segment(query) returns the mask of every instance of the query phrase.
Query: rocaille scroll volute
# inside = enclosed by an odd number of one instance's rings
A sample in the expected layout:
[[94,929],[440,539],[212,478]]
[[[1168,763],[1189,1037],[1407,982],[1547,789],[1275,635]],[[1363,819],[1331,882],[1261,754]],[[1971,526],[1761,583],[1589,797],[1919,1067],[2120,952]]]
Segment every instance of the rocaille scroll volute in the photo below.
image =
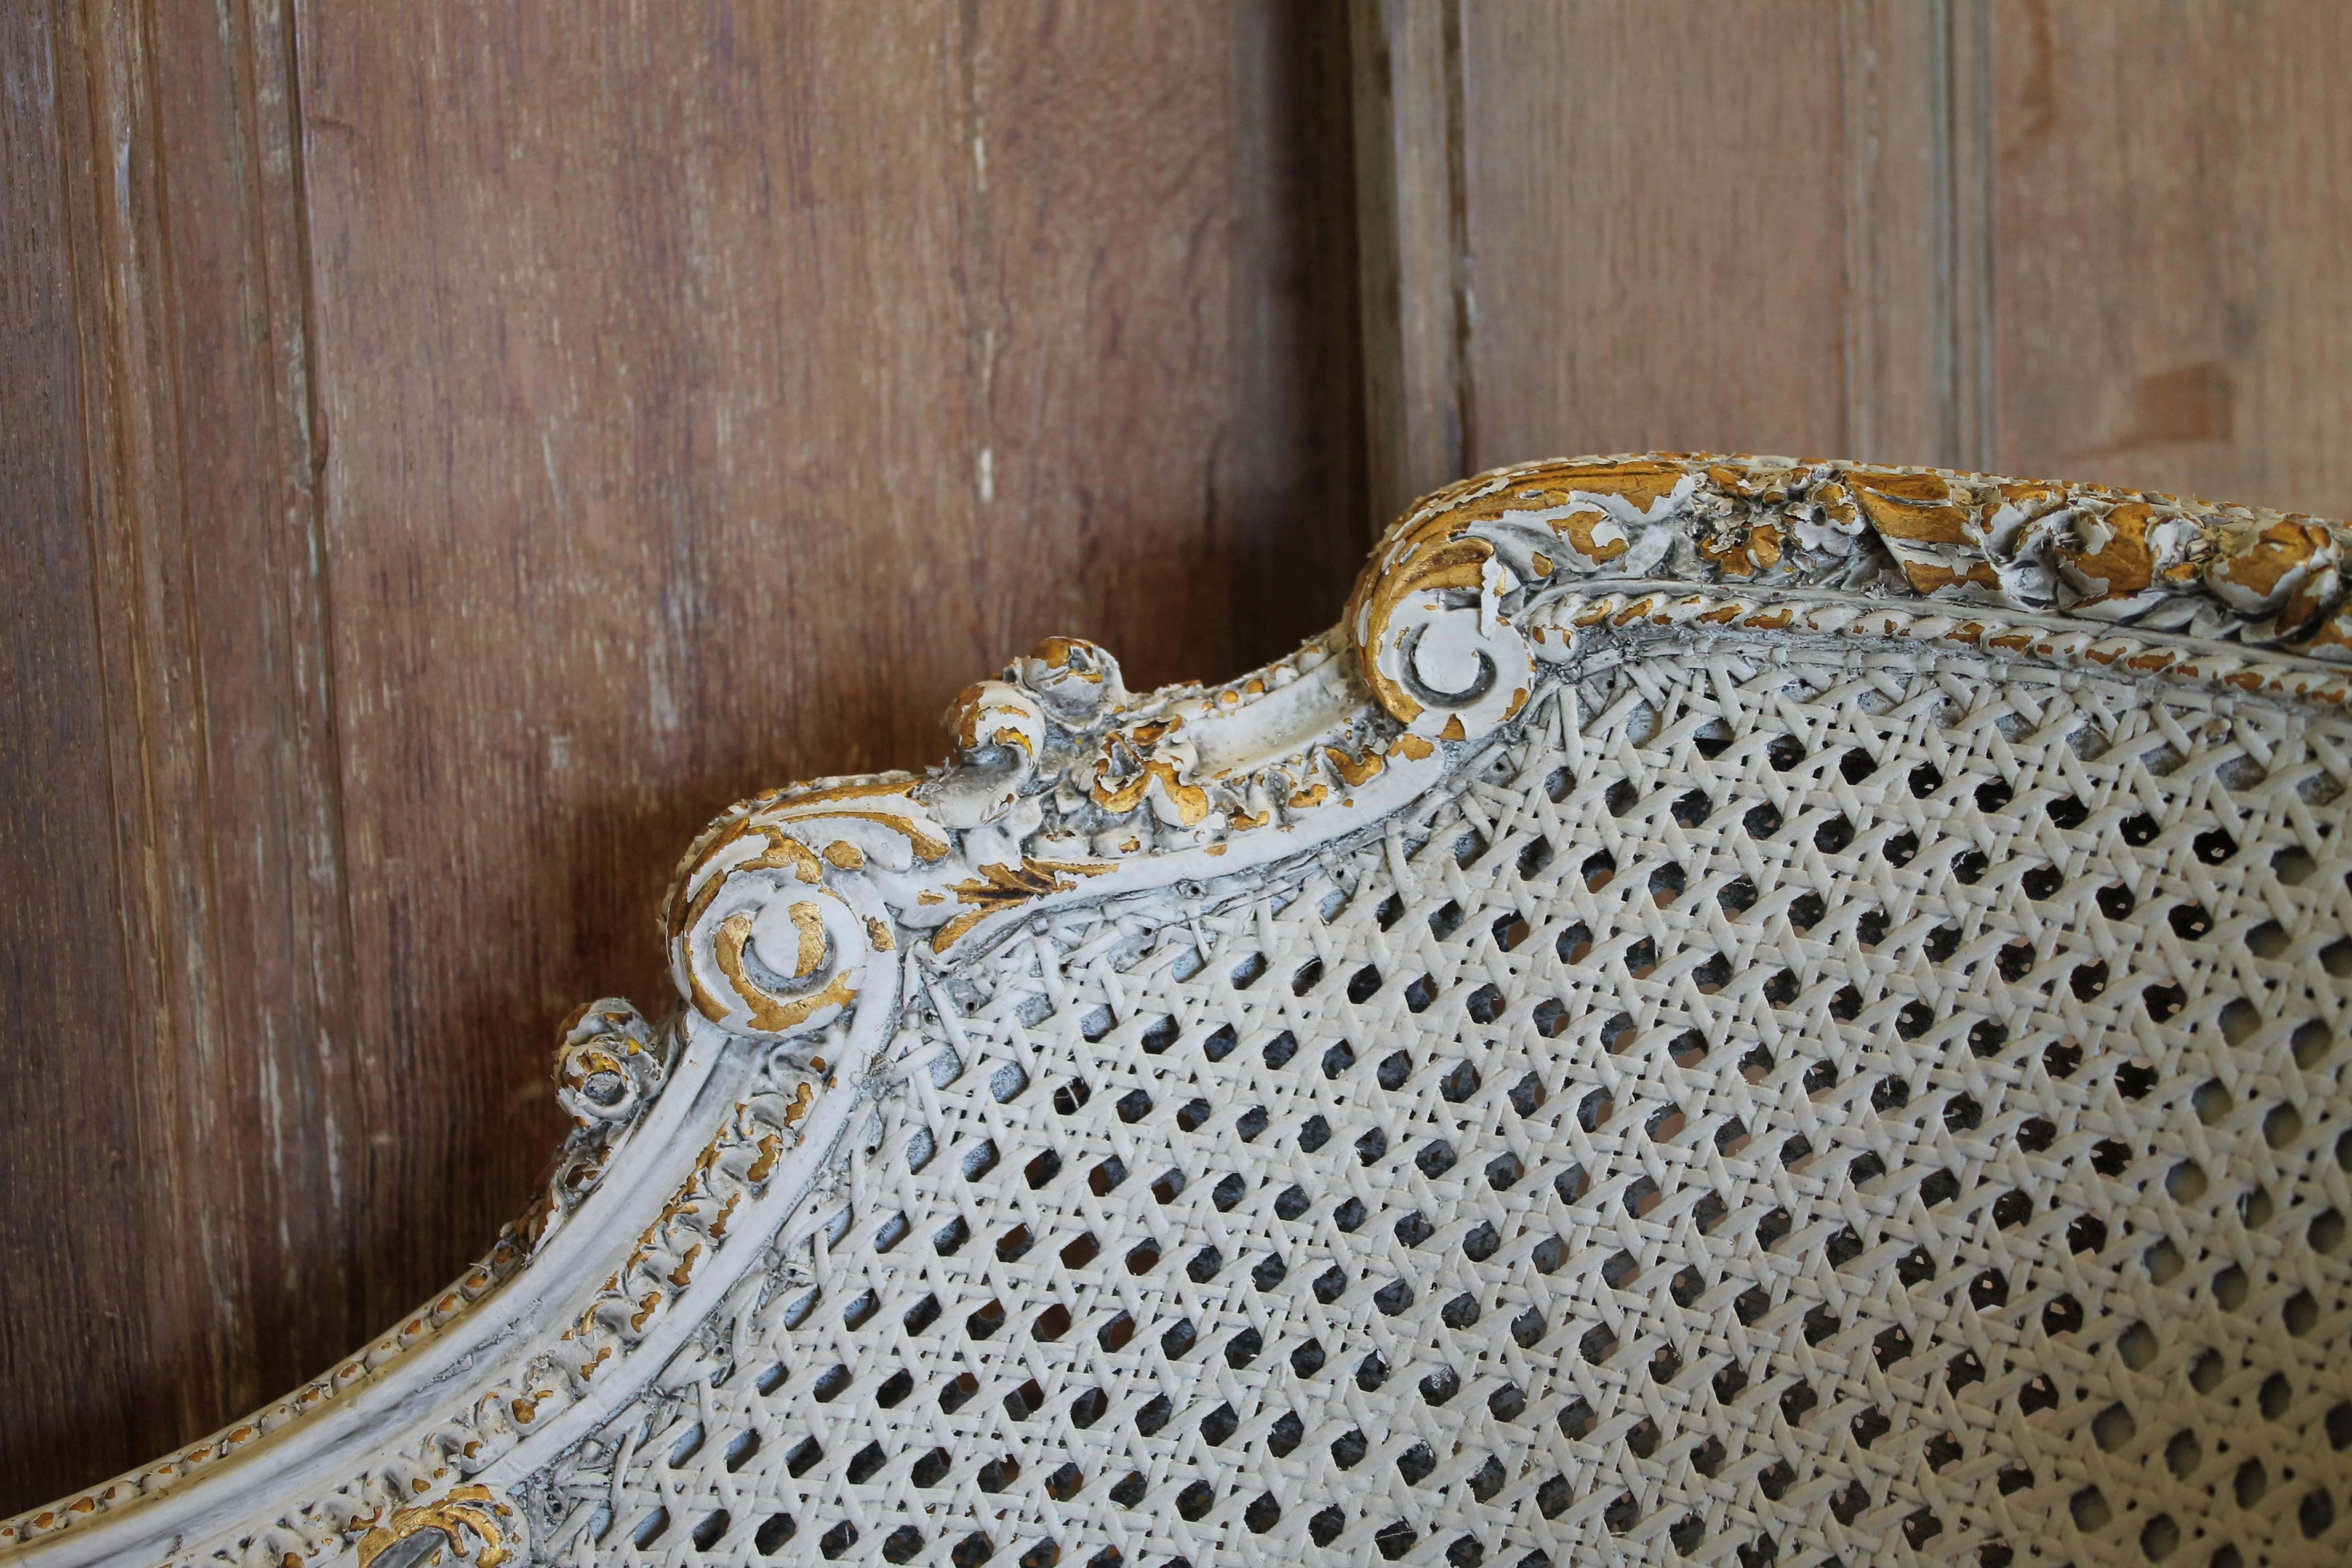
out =
[[1041,821],[1038,797],[1061,782],[1089,727],[1127,700],[1115,659],[1093,644],[1058,637],[958,696],[943,721],[955,752],[948,766],[927,774],[879,775],[754,797],[720,818],[688,854],[671,894],[667,924],[677,983],[704,1017],[741,1033],[775,1037],[813,1034],[833,1023],[855,1002],[877,956],[896,952],[899,927],[929,932],[941,948],[993,911],[1097,870],[1076,855],[1037,860],[1024,850]]
[[1355,639],[1360,668],[1381,707],[1417,736],[1459,741],[1483,737],[1518,714],[1535,688],[1534,652],[1508,619],[1518,602],[1546,586],[1563,570],[1578,574],[1630,568],[1644,526],[1694,488],[1694,477],[1683,468],[1643,460],[1581,468],[1570,484],[1551,484],[1532,470],[1521,483],[1496,474],[1464,481],[1425,498],[1386,535],[1351,597],[1345,622]]
[[634,1120],[663,1086],[666,1065],[655,1046],[653,1029],[635,1008],[621,999],[608,998],[579,1007],[567,1021],[553,1057],[557,1103],[582,1131]]
[[[714,826],[690,855],[670,895],[669,930],[675,979],[698,1012],[714,1023],[746,1034],[773,1037],[822,1029],[855,1001],[867,954],[887,939],[829,882],[828,870],[856,869],[877,849],[937,859],[947,852],[943,836],[911,822],[892,832],[903,816],[877,800],[875,809],[847,817],[840,833],[802,836],[787,831],[787,824],[740,809]],[[857,799],[860,792],[852,788],[824,793]]]

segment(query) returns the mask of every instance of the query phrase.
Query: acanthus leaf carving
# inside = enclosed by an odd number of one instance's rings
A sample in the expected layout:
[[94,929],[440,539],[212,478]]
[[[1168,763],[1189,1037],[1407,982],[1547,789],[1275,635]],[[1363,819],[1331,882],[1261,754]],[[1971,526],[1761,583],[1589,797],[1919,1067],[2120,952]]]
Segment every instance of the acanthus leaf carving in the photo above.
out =
[[[369,1529],[358,1546],[359,1568],[373,1568],[389,1554],[404,1563],[439,1560],[439,1549],[473,1568],[498,1568],[528,1549],[520,1511],[480,1486],[458,1487],[438,1500],[393,1512],[384,1524]],[[424,1552],[400,1552],[399,1547],[424,1537]]]

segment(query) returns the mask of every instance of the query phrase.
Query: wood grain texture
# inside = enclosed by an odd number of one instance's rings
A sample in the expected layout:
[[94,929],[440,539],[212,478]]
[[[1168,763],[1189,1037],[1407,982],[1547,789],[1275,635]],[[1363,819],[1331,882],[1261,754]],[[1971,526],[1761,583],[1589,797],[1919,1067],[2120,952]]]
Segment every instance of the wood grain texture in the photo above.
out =
[[124,939],[115,887],[105,702],[97,624],[89,477],[82,460],[85,394],[75,308],[74,242],[58,163],[79,96],[76,58],[53,16],[28,7],[0,8],[0,556],[6,576],[5,668],[0,668],[0,790],[8,805],[0,813],[0,980],[10,994],[10,1125],[0,1152],[0,1376],[22,1413],[0,1449],[8,1507],[94,1472],[143,1436],[135,1367],[151,1354],[138,1235],[143,1212],[134,1158],[135,1120],[121,1090],[141,1054],[123,986]]
[[1471,469],[1541,454],[1664,447],[1826,453],[2089,479],[2342,512],[2352,497],[2337,364],[2352,324],[2337,265],[2352,122],[2330,86],[2352,59],[2352,14],[2332,5],[1948,0],[1722,6],[1586,0],[1545,7],[1464,0],[1465,189]]
[[1376,535],[1422,495],[1462,473],[1465,441],[1475,416],[1464,354],[1468,334],[1460,0],[1350,0],[1350,22],[1370,522]]
[[2009,467],[2338,514],[2352,504],[2352,450],[2344,438],[2352,406],[2340,369],[2352,347],[2352,286],[2340,259],[2351,234],[2352,124],[2339,86],[2352,61],[2352,10],[2321,3],[2003,4],[1994,7],[1998,461]]
[[[208,1011],[190,1026],[201,1076],[181,1088],[172,1178],[175,1233],[214,1237],[206,1286],[225,1306],[207,1329],[218,1383],[176,1382],[174,1419],[197,1427],[284,1387],[289,1369],[320,1364],[373,1325],[359,1290],[356,1217],[367,1194],[350,1177],[363,1134],[358,1086],[365,1066],[354,1007],[329,637],[310,399],[310,281],[300,215],[300,160],[289,72],[294,44],[289,8],[263,2],[205,15],[156,11],[144,19],[156,163],[153,257],[143,263],[158,298],[154,370],[120,378],[117,403],[131,404],[142,384],[173,443],[150,457],[154,534],[141,548],[173,563],[151,619],[185,620],[184,644],[153,653],[156,685],[184,685],[187,781],[173,781],[162,836],[185,842],[190,886],[156,916],[166,926],[202,911],[207,988],[164,980],[161,988],[202,996]],[[235,1207],[218,1204],[225,1173],[234,1173]]]
[[[43,392],[65,419],[8,420],[24,455],[72,481],[10,512],[10,546],[43,557],[18,578],[57,587],[13,610],[50,623],[10,650],[17,678],[70,668],[77,713],[54,747],[11,725],[11,764],[47,776],[16,800],[64,787],[84,822],[62,843],[41,813],[16,819],[22,845],[73,860],[28,883],[70,892],[99,906],[68,920],[37,895],[5,942],[13,975],[55,1022],[32,1033],[78,1094],[105,1102],[106,1126],[11,1175],[11,1213],[42,1222],[8,1249],[47,1244],[2,1281],[11,1387],[51,1388],[5,1440],[5,1476],[25,1501],[213,1423],[348,1343],[363,1327],[347,1288],[355,1193],[336,1173],[354,1125],[341,1088],[357,1065],[340,1046],[351,1000],[338,967],[341,892],[332,851],[332,779],[304,486],[301,301],[293,166],[279,16],[268,6],[176,16],[93,4],[32,18],[10,70],[42,74],[47,138],[37,163],[13,158],[12,199],[42,205],[24,229],[67,262],[47,282],[70,328],[70,355],[11,385]],[[11,90],[12,138],[42,123]],[[38,690],[22,712],[66,715]]]
[[5,1357],[26,1415],[0,1440],[0,1510],[35,1502],[194,1436],[322,1365],[450,1276],[519,1205],[559,1131],[544,1074],[554,1026],[575,1004],[609,991],[665,1005],[652,913],[677,852],[730,799],[797,774],[934,761],[937,715],[956,689],[1051,631],[1103,637],[1139,684],[1244,668],[1329,622],[1360,555],[1362,434],[1344,15],[1335,6],[626,7],[601,13],[323,7],[288,17],[261,2],[183,17],[126,6],[9,14],[7,342],[11,563],[59,592],[14,606],[5,764],[31,793],[0,834],[8,868],[45,889],[0,917],[8,975],[37,1000],[38,1135],[8,1149]]
[[1464,74],[1471,375],[1476,415],[1464,465],[1472,469],[1538,455],[1666,448],[1815,454],[1885,447],[1932,456],[1937,416],[1939,210],[1936,148],[1940,14],[1927,6],[1790,0],[1733,7],[1618,0],[1551,5],[1465,3]]

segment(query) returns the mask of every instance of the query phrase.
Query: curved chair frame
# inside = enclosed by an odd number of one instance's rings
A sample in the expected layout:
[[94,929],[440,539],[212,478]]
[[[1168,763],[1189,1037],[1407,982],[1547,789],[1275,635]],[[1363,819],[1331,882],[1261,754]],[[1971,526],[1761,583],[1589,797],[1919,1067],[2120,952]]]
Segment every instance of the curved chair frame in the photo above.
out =
[[1570,679],[1598,647],[1644,627],[1762,644],[1796,636],[1964,649],[2014,665],[2090,671],[2336,714],[2352,694],[2352,625],[2341,524],[2160,495],[1827,461],[1655,455],[1531,464],[1469,479],[1422,501],[1380,542],[1338,626],[1281,661],[1223,684],[1129,695],[1103,649],[1055,638],[959,696],[949,717],[954,757],[929,772],[827,779],[764,793],[729,809],[687,851],[665,905],[671,971],[684,1005],[659,1023],[609,999],[575,1014],[555,1055],[560,1100],[575,1122],[543,1193],[475,1268],[382,1338],[279,1402],[137,1471],[0,1525],[0,1562],[30,1563],[404,1564],[444,1549],[483,1568],[534,1556],[524,1479],[578,1447],[693,1344],[831,1170],[880,1093],[925,1068],[952,966],[1015,941],[1057,910],[1116,904],[1182,921],[1235,877],[1355,842],[1483,763],[1547,683]]

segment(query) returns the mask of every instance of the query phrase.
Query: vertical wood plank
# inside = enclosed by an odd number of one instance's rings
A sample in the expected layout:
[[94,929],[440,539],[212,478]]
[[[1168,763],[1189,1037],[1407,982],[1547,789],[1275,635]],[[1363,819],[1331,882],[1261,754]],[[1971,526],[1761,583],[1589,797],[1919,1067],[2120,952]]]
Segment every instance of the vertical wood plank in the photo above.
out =
[[1953,348],[1953,174],[1943,154],[1951,8],[1867,0],[1721,6],[1598,0],[1537,7],[1465,0],[1463,85],[1472,380],[1477,416],[1470,468],[1543,455],[1655,448],[1862,455],[1916,461],[1948,457],[1955,442]]
[[1230,480],[1236,546],[1229,571],[1234,661],[1242,668],[1280,656],[1301,635],[1302,598],[1336,607],[1362,563],[1366,541],[1348,520],[1368,514],[1368,427],[1361,310],[1349,20],[1341,0],[1251,0],[1232,9],[1237,75],[1228,159],[1236,193],[1235,236],[1239,260],[1230,310],[1232,411],[1239,462]]
[[2210,0],[2176,0],[2158,12],[2129,4],[2063,5],[2003,0],[1993,7],[1994,132],[1998,145],[1996,310],[1999,466],[2341,515],[2352,507],[2352,453],[2343,437],[2352,405],[2339,370],[2352,348],[2352,312],[2340,258],[2352,231],[2341,195],[2352,174],[2352,116],[2343,112],[2340,84],[2352,63],[2352,12],[2326,2],[2247,6]]
[[1475,5],[1466,14],[1465,93],[1475,321],[1470,357],[1482,415],[1471,468],[1541,455],[1653,448],[1832,452],[1846,445],[1844,189],[1835,10],[1808,4],[1712,7],[1581,0],[1560,5]]
[[1996,157],[1991,0],[1937,0],[1931,39],[1931,84],[1940,101],[1934,151],[1934,193],[1938,227],[1937,266],[1937,322],[1934,386],[1937,408],[1937,436],[1930,462],[1975,472],[1997,469],[1995,255]]
[[552,1022],[600,990],[665,1000],[651,917],[676,848],[721,804],[781,778],[935,759],[935,715],[958,688],[1054,630],[1103,637],[1140,683],[1237,668],[1329,622],[1360,553],[1361,414],[1346,354],[1317,346],[1304,359],[1347,368],[1339,390],[1261,375],[1271,345],[1315,343],[1354,313],[1352,252],[1313,254],[1352,227],[1322,194],[1345,166],[1345,113],[1302,125],[1290,84],[1336,81],[1328,20],[1211,5],[638,8],[584,30],[565,12],[320,10],[303,37],[345,800],[371,1094],[367,1300],[389,1313],[445,1276],[514,1206],[557,1131],[542,1063]]
[[202,1037],[204,1082],[188,1092],[185,1225],[220,1234],[221,1380],[213,1408],[185,1410],[186,1425],[226,1418],[331,1361],[366,1330],[351,1229],[367,1194],[346,1175],[357,1165],[362,1044],[356,1026],[341,841],[341,786],[310,405],[308,258],[294,92],[292,17],[280,0],[251,0],[208,16],[159,11],[146,17],[156,147],[157,257],[166,367],[152,383],[168,404],[176,440],[153,460],[177,489],[177,514],[160,520],[158,548],[176,553],[189,625],[186,676],[201,735],[202,796],[173,809],[203,841],[216,994]]
[[[55,10],[46,56],[54,115],[44,159],[57,221],[31,226],[66,242],[73,373],[47,379],[77,424],[56,434],[51,461],[79,471],[87,486],[10,533],[80,555],[86,588],[43,609],[83,617],[55,647],[89,638],[87,734],[104,767],[82,796],[110,819],[81,848],[116,944],[95,973],[79,962],[88,935],[50,915],[6,936],[10,962],[42,963],[28,988],[48,994],[96,979],[120,1001],[63,1019],[53,1044],[81,1085],[121,1106],[121,1131],[71,1158],[38,1163],[11,1188],[13,1212],[56,1214],[79,1239],[0,1288],[28,1290],[58,1277],[139,1283],[78,1322],[66,1291],[9,1304],[10,1348],[29,1368],[79,1366],[105,1414],[38,1403],[5,1437],[6,1475],[26,1502],[194,1435],[328,1360],[359,1332],[346,1268],[356,1190],[338,1182],[339,1142],[352,1133],[340,881],[314,541],[309,538],[299,226],[282,16],[268,4],[198,16],[96,3]],[[90,1322],[136,1325],[96,1351]],[[128,1183],[92,1180],[97,1148]],[[10,95],[11,134],[37,123]],[[46,651],[18,647],[11,668],[36,668]]]
[[543,1069],[553,1023],[602,990],[667,1002],[651,913],[675,853],[719,805],[785,776],[935,759],[935,716],[953,690],[1052,630],[1104,637],[1139,683],[1240,669],[1330,622],[1361,552],[1363,426],[1344,12],[1340,5],[625,7],[585,28],[570,11],[304,9],[251,0],[187,13],[67,1],[6,16],[5,413],[8,561],[54,591],[13,605],[1,765],[26,805],[0,828],[0,865],[40,889],[0,913],[0,963],[47,1051],[21,1102],[40,1125],[0,1152],[5,1383],[22,1396],[0,1451],[0,1510],[35,1502],[193,1436],[324,1364],[440,1283],[517,1208],[558,1133]]
[[0,1439],[0,1509],[13,1510],[115,1464],[142,1431],[134,1367],[147,1357],[148,1334],[136,1233],[142,1210],[133,1112],[123,1089],[137,1068],[118,900],[88,477],[83,459],[84,386],[73,251],[87,246],[60,172],[80,85],[73,30],[42,6],[0,7],[0,567],[7,575],[0,694],[0,980],[10,1000],[10,1123],[0,1143],[0,1191],[9,1194],[0,1237],[0,1377],[17,1413]]
[[[76,290],[85,401],[81,447],[88,468],[101,686],[106,702],[113,847],[133,1062],[122,1086],[136,1120],[130,1156],[140,1184],[137,1211],[107,1224],[115,1237],[128,1220],[138,1227],[148,1364],[136,1390],[140,1427],[187,1427],[255,1382],[253,1341],[228,1312],[187,1312],[190,1300],[244,1300],[249,1196],[235,1130],[251,1125],[236,1102],[240,1061],[226,1026],[201,637],[182,447],[179,312],[172,266],[164,132],[152,61],[156,41],[135,8],[92,3],[62,17],[80,76],[62,165],[78,236]],[[208,1171],[202,1151],[224,1151]]]
[[[1953,462],[1963,450],[1974,381],[1969,342],[1963,342],[1968,280],[1980,274],[1981,229],[1970,222],[1969,165],[1955,163],[1950,153],[1956,63],[1967,60],[1965,38],[1955,55],[1954,28],[1967,26],[1949,4],[1894,0],[1840,0],[1834,63],[1841,89],[1840,151],[1844,202],[1839,219],[1844,244],[1843,289],[1844,415],[1837,453],[1898,462]],[[1832,449],[1816,441],[1808,450],[1826,454]]]
[[1462,476],[1465,451],[1475,446],[1465,350],[1469,331],[1461,7],[1458,0],[1417,5],[1405,0],[1351,0],[1350,21],[1367,420],[1367,455],[1372,527],[1377,533],[1420,496]]
[[[219,1132],[212,1090],[222,1061],[216,906],[207,864],[211,824],[186,545],[176,526],[184,515],[183,477],[170,457],[179,439],[158,135],[149,38],[130,9],[97,4],[61,9],[60,40],[74,59],[62,165],[74,251],[83,426],[100,690],[105,703],[116,916],[122,930],[127,1035],[134,1055],[121,1084],[133,1121],[129,1160],[138,1184],[131,1215],[93,1217],[113,1236],[135,1226],[142,1285],[139,1301],[151,1363],[187,1369],[173,1382],[142,1378],[132,1418],[142,1426],[182,1426],[221,1399],[236,1373],[230,1327],[218,1313],[187,1314],[184,1304],[230,1286],[241,1226],[204,1227],[194,1151]],[[157,1235],[186,1235],[194,1245],[153,1246]]]

